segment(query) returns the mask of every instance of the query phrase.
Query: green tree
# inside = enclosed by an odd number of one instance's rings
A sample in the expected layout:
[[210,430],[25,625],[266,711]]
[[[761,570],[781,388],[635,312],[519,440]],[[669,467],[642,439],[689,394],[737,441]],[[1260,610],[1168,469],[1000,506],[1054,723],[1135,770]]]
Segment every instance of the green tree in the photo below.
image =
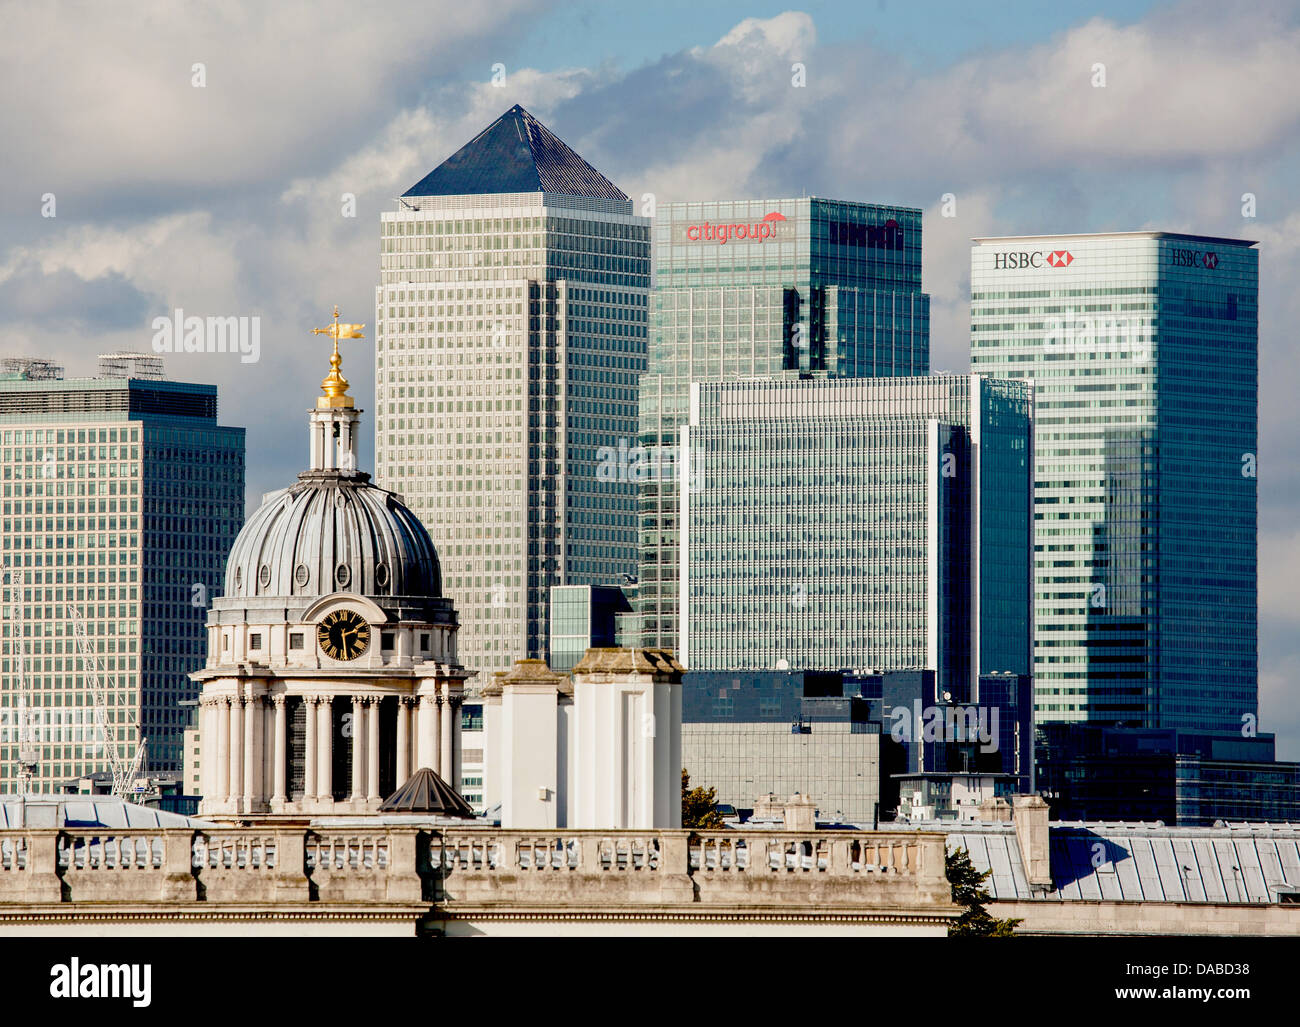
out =
[[1011,937],[1022,919],[1000,919],[992,916],[985,907],[993,898],[982,886],[991,874],[991,870],[980,872],[975,868],[966,849],[960,848],[945,852],[946,875],[950,884],[954,903],[964,908],[960,916],[950,924],[948,936]]
[[690,779],[687,769],[683,768],[681,773],[682,777],[682,827],[709,830],[722,828],[724,824],[722,816],[717,809],[716,788],[690,787]]

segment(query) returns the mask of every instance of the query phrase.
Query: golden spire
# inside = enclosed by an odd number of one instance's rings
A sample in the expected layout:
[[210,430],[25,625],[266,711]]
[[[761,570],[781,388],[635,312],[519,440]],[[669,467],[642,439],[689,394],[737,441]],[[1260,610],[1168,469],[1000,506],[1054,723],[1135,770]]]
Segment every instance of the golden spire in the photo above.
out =
[[338,339],[343,338],[365,338],[361,331],[365,324],[357,324],[339,323],[339,308],[335,305],[333,311],[334,324],[325,328],[314,328],[312,333],[329,335],[333,340],[333,352],[330,360],[331,370],[322,381],[323,395],[317,398],[317,409],[340,408],[350,408],[354,406],[353,398],[346,393],[350,383],[341,374],[341,357],[338,347]]

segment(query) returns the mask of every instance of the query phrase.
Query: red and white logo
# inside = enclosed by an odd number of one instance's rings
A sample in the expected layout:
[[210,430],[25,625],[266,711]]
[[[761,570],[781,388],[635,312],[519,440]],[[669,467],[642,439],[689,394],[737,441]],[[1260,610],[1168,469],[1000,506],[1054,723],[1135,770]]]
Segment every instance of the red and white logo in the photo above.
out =
[[1203,264],[1206,269],[1216,269],[1219,261],[1217,253],[1210,251],[1203,254]]
[[1073,257],[1071,253],[1063,250],[1050,252],[1047,257],[1047,263],[1053,267],[1067,267],[1072,263]]

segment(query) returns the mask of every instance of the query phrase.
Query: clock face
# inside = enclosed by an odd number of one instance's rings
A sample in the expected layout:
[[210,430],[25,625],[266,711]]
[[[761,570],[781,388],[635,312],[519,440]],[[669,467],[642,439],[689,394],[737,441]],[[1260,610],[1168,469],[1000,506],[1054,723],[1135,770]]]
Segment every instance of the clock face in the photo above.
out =
[[319,623],[317,629],[318,643],[322,651],[332,659],[348,661],[357,658],[366,652],[370,639],[370,626],[359,614],[349,610],[339,610],[328,615]]

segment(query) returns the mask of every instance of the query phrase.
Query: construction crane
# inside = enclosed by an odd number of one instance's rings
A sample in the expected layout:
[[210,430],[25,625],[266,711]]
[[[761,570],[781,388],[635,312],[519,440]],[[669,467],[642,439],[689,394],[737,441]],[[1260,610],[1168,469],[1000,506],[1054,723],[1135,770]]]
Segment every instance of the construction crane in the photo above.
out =
[[18,768],[17,778],[18,794],[24,797],[31,794],[32,786],[39,765],[40,751],[35,741],[29,706],[30,686],[25,673],[25,646],[23,610],[23,585],[21,573],[7,567],[10,589],[10,616],[11,626],[10,655],[13,660],[17,687],[16,693]]
[[[144,794],[133,790],[146,754],[146,738],[140,737],[133,757],[129,759],[121,754],[109,728],[106,695],[100,680],[98,655],[90,648],[81,612],[70,603],[67,608],[70,622],[73,626],[84,672],[93,697],[95,721],[103,742],[103,747],[108,760],[112,779],[112,793],[115,797],[143,802]],[[128,728],[137,726],[128,718]]]

